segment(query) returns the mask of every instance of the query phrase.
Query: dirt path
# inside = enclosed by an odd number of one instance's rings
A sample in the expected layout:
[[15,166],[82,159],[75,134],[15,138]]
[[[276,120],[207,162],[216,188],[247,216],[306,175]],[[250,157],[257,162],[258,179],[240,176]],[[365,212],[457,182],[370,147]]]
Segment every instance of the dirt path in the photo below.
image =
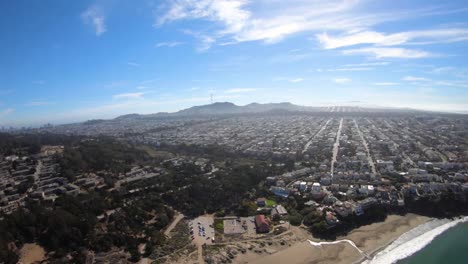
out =
[[203,254],[203,250],[202,245],[199,245],[198,248],[198,262],[199,264],[203,264],[204,263]]
[[177,215],[173,221],[169,226],[164,232],[165,235],[168,236],[169,236],[170,233],[175,227],[178,223],[178,222],[184,218],[184,215],[182,213],[178,213],[177,211]]

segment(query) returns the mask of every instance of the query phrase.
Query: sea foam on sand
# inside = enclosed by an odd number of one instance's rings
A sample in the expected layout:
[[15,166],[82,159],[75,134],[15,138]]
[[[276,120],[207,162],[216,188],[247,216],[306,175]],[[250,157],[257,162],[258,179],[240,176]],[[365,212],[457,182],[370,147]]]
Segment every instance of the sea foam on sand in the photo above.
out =
[[454,220],[444,219],[435,219],[419,226],[407,232],[402,235],[388,246],[373,257],[373,259],[363,261],[364,264],[387,264],[396,263],[397,261],[408,257],[425,247],[437,236],[441,234],[450,228],[460,223],[467,222],[468,220],[468,216],[463,218]]

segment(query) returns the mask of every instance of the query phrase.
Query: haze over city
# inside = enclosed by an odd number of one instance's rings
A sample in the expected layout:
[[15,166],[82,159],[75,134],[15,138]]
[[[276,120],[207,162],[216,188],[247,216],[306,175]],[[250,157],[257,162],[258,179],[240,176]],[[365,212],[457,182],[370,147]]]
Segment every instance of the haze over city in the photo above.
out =
[[0,124],[14,126],[67,123],[99,118],[112,118],[122,114],[139,113],[173,112],[195,105],[210,104],[212,95],[216,102],[228,101],[241,105],[251,103],[289,102],[309,106],[355,105],[366,106],[399,107],[449,112],[468,112],[468,70],[466,66],[468,45],[468,19],[466,1],[307,1],[303,0],[285,1],[268,0],[198,1],[99,1],[46,1],[2,1],[0,23],[3,34],[0,44]]

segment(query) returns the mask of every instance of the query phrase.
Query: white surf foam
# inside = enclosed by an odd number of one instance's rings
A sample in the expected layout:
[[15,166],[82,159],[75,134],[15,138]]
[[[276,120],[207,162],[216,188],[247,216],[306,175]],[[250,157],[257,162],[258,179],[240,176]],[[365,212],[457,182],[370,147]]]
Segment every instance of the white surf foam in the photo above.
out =
[[308,241],[311,245],[316,247],[320,247],[323,245],[331,245],[341,243],[348,243],[358,251],[362,256],[367,257],[367,254],[357,247],[355,243],[354,242],[350,240],[344,239],[345,240],[341,240],[330,242],[316,242],[309,240]]
[[446,219],[436,219],[421,225],[405,233],[380,252],[375,255],[373,259],[362,262],[364,264],[391,264],[408,257],[412,255],[426,246],[437,236],[441,234],[450,228],[460,223],[468,221],[468,217],[464,217],[453,221]]

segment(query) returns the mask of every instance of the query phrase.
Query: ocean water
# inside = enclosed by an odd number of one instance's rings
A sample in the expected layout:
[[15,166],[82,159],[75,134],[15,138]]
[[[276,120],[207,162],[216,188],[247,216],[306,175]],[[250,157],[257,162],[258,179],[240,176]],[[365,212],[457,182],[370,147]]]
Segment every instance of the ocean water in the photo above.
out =
[[449,229],[437,237],[429,244],[421,250],[409,257],[396,263],[400,264],[437,264],[441,263],[460,264],[468,264],[468,223],[461,223]]
[[468,217],[454,220],[444,219],[436,219],[419,226],[405,233],[376,255],[370,260],[364,261],[365,264],[390,264],[394,263],[403,264],[423,264],[442,263],[455,264],[459,263],[468,264]]

